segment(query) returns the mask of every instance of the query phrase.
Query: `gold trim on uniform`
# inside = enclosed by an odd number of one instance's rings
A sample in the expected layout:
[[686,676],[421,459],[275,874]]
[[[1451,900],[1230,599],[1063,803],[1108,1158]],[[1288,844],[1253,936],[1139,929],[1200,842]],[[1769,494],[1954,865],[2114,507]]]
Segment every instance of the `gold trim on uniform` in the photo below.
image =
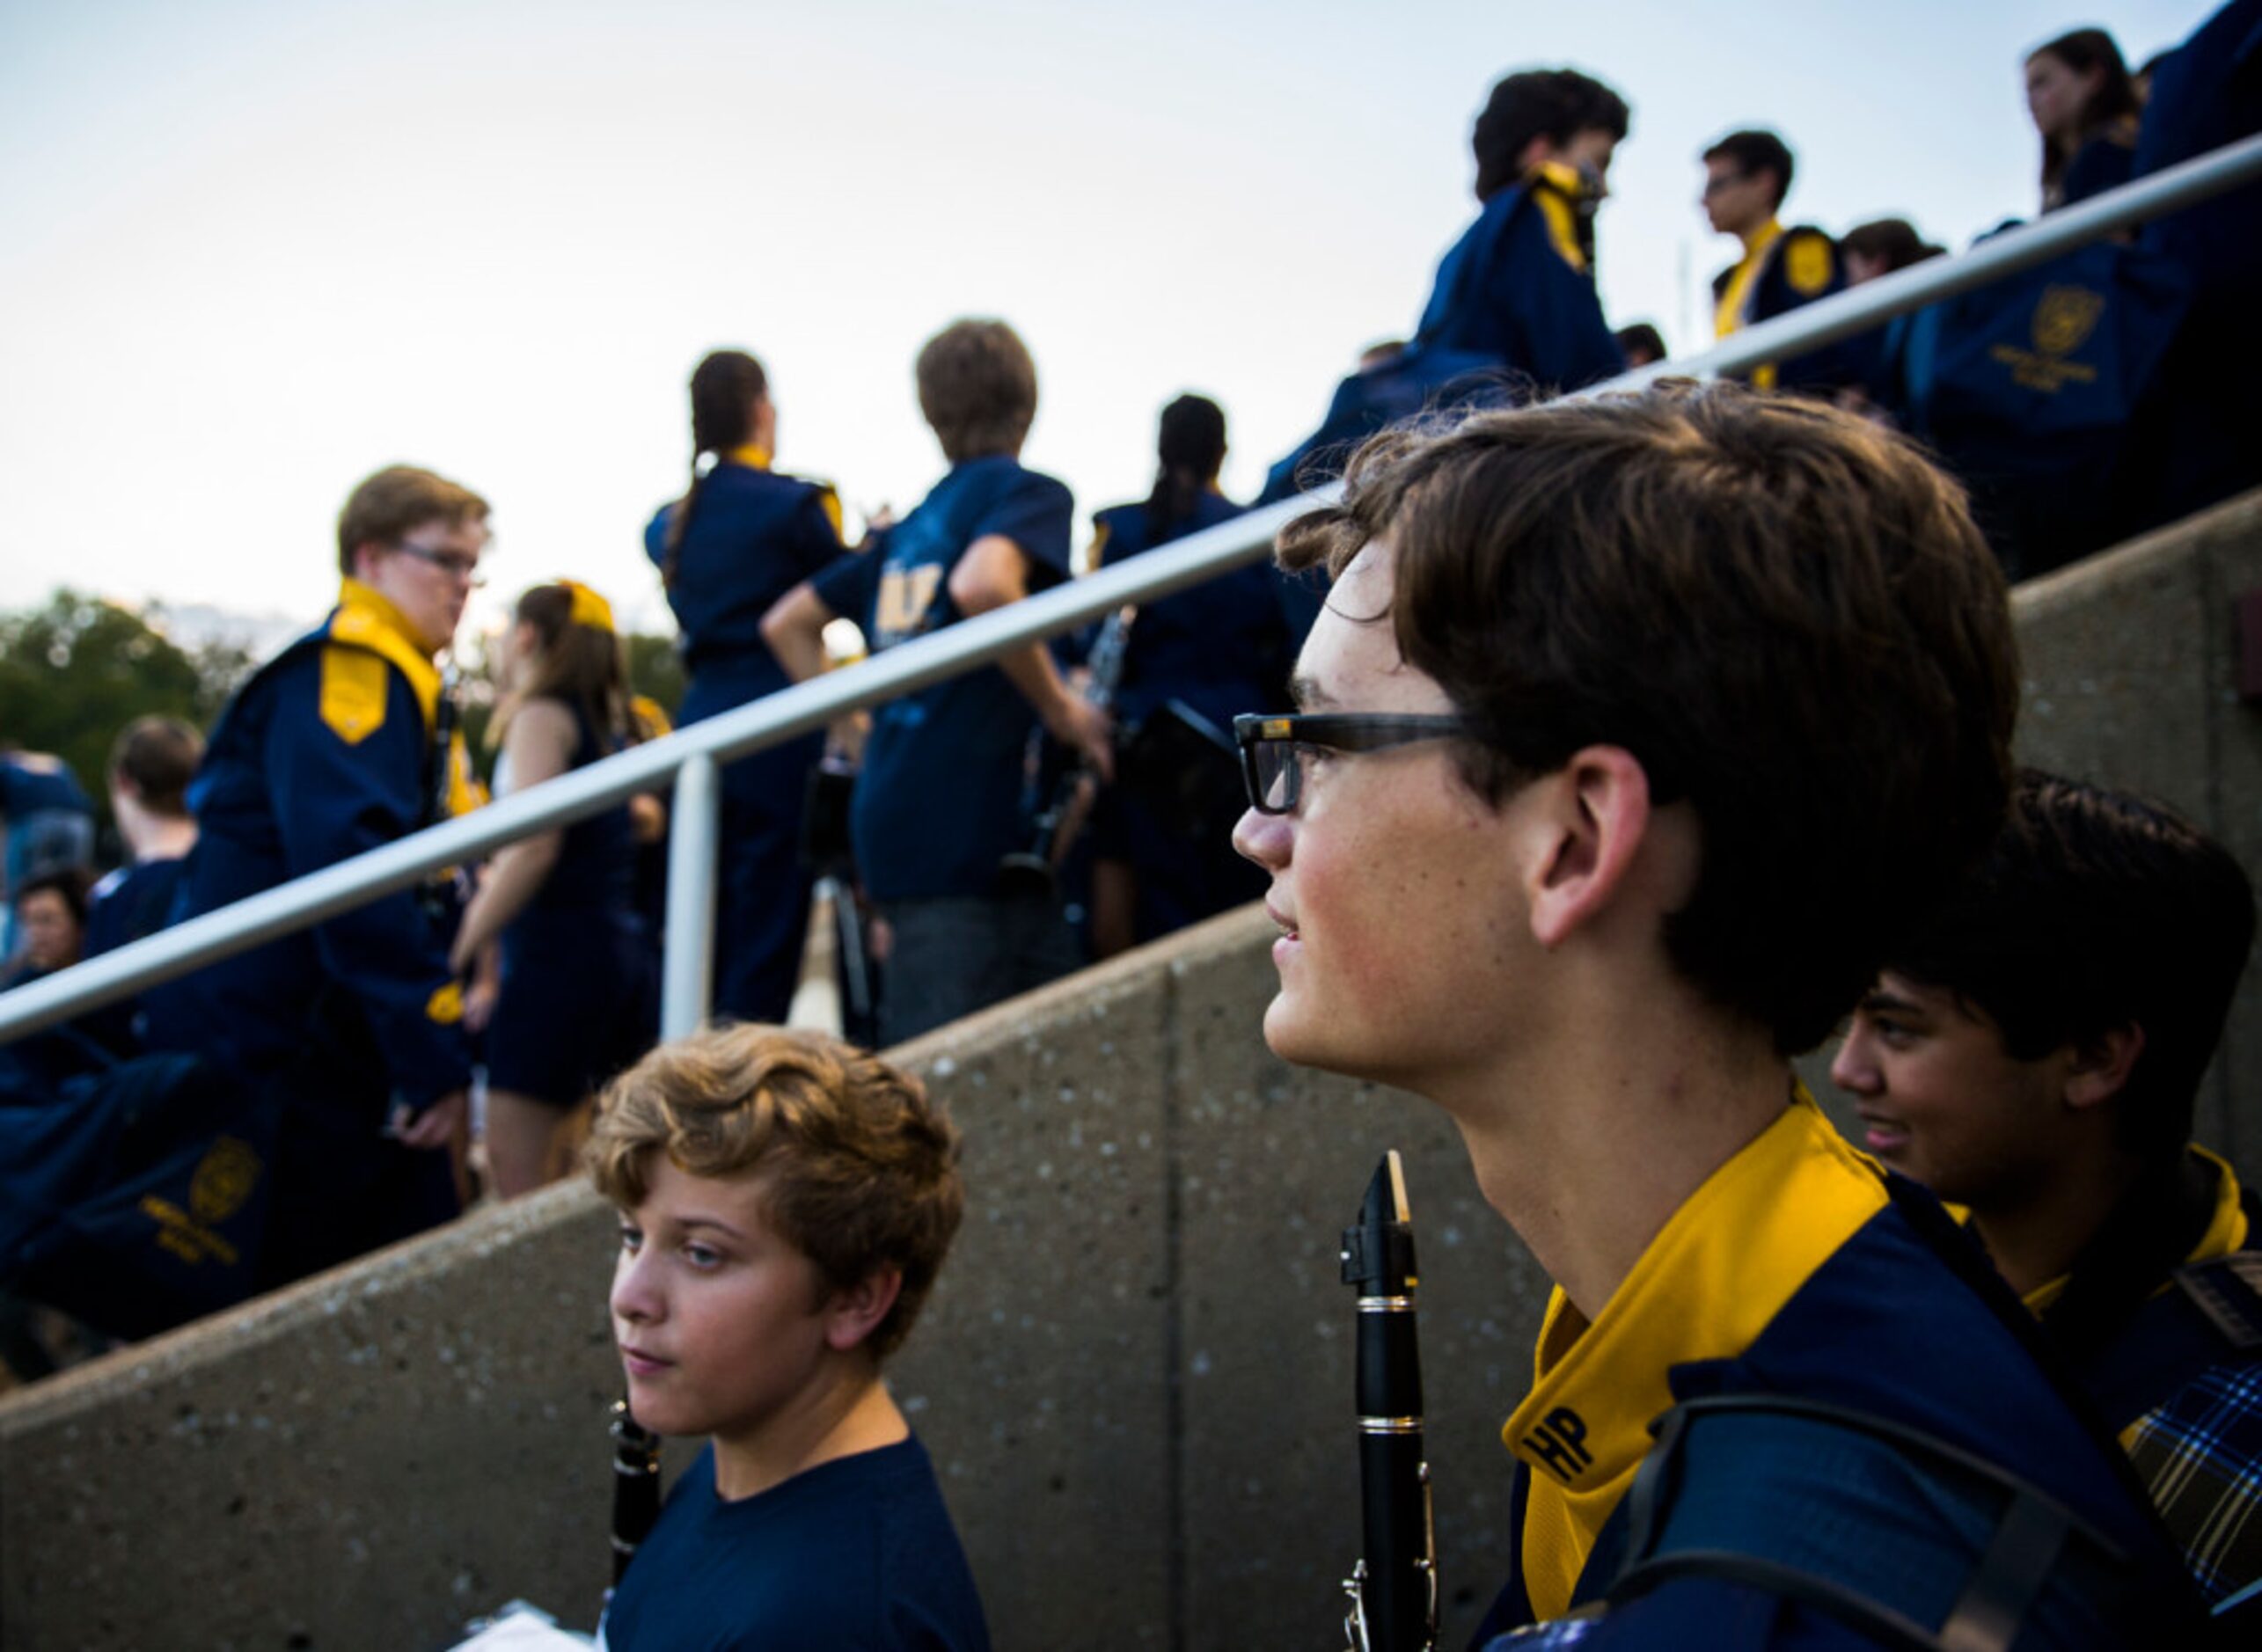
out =
[[[398,607],[374,588],[348,576],[342,582],[338,606],[326,628],[329,641],[322,649],[318,710],[323,722],[351,746],[381,728],[388,714],[389,688],[383,669],[387,662],[402,672],[413,690],[428,734],[436,727],[443,679],[431,657],[411,640],[406,620]],[[486,800],[459,729],[450,741],[449,771],[450,814],[460,816]]]
[[1683,1363],[1736,1357],[1755,1341],[1814,1271],[1888,1203],[1881,1169],[1846,1142],[1796,1083],[1790,1105],[1758,1137],[1722,1166],[1676,1210],[1590,1325],[1558,1288],[1550,1299],[1535,1352],[1534,1388],[1504,1426],[1503,1441],[1531,1469],[1519,1562],[1526,1596],[1541,1620],[1563,1614],[1600,1531],[1628,1488],[1652,1443],[1650,1423],[1673,1404],[1666,1372]]
[[[2208,1226],[2185,1261],[2186,1266],[2213,1261],[2244,1248],[2248,1241],[2248,1222],[2241,1203],[2241,1187],[2235,1172],[2224,1159],[2192,1143],[2186,1151],[2207,1163],[2216,1173],[2215,1204]],[[2048,1310],[2066,1290],[2071,1275],[2064,1275],[2046,1282],[2022,1297],[2024,1305],[2038,1316]],[[2162,1292],[2173,1287],[2165,1281],[2158,1289]]]
[[1778,220],[1772,218],[1744,240],[1744,255],[1727,274],[1716,306],[1716,338],[1725,339],[1748,324],[1748,308],[1770,251],[1783,231]]
[[1794,291],[1804,298],[1812,299],[1825,291],[1834,277],[1834,263],[1831,244],[1826,237],[1810,230],[1793,234],[1784,245],[1783,255],[1786,280]]
[[1531,178],[1531,193],[1539,206],[1553,247],[1574,270],[1583,274],[1588,270],[1588,259],[1581,246],[1578,232],[1577,205],[1586,194],[1586,184],[1576,169],[1558,162],[1546,162],[1534,169]]

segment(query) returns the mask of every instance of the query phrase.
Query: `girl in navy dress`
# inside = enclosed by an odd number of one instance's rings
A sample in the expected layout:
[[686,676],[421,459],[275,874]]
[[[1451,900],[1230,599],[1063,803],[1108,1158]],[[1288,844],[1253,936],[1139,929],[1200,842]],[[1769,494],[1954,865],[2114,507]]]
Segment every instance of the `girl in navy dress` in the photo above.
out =
[[[500,983],[486,1027],[487,1043],[487,1151],[492,1191],[507,1200],[555,1178],[560,1127],[604,1081],[633,1060],[653,1039],[653,980],[634,898],[634,834],[626,802],[566,827],[505,846],[487,866],[457,938],[451,960],[460,976],[499,937]],[[620,646],[608,603],[588,587],[565,580],[533,588],[521,596],[505,645],[505,697],[497,713],[498,790],[520,791],[615,753],[634,739]]]
[[[727,349],[706,355],[690,379],[693,471],[686,494],[659,510],[647,530],[646,542],[677,621],[688,681],[680,721],[688,726],[787,686],[789,680],[761,635],[759,621],[773,602],[842,554],[840,508],[830,486],[786,476],[770,468],[778,419],[761,365],[749,354]],[[783,1023],[797,983],[809,908],[809,874],[800,862],[800,824],[809,774],[822,755],[824,736],[819,731],[736,761],[723,771],[713,1008],[717,1018]]]

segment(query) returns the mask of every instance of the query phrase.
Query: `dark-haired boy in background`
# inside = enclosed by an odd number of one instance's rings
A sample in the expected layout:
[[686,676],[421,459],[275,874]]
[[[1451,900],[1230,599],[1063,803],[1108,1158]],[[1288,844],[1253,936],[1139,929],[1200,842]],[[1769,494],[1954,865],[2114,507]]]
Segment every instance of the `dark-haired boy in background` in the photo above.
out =
[[[1846,281],[1835,245],[1826,233],[1812,226],[1783,227],[1777,216],[1791,185],[1795,163],[1790,149],[1773,131],[1733,131],[1702,152],[1705,178],[1701,203],[1714,231],[1737,236],[1743,248],[1739,260],[1714,278],[1716,336],[1721,339],[1843,289]],[[1838,390],[1861,382],[1861,357],[1842,342],[1782,363],[1762,363],[1745,375],[1760,388]]]
[[113,817],[131,859],[105,877],[94,887],[86,936],[85,954],[92,956],[157,932],[168,925],[185,859],[195,844],[198,828],[187,801],[187,789],[203,757],[204,739],[193,727],[179,719],[154,716],[136,720],[119,735],[109,755],[108,784]]
[[2256,1254],[2258,1203],[2224,1160],[2190,1143],[2195,1098],[2251,948],[2256,913],[2249,880],[2225,848],[2163,808],[2103,788],[2031,771],[2021,777],[2008,823],[1987,860],[1887,962],[1834,1056],[1832,1078],[1856,1097],[1871,1151],[1970,1211],[1971,1229],[2074,1364],[2128,1451],[2203,1590],[2216,1601],[2262,1578],[2262,1258]]
[[1258,502],[1271,502],[1332,477],[1352,446],[1382,425],[1438,401],[1544,396],[1587,385],[1619,374],[1626,362],[1602,312],[1594,274],[1594,215],[1607,194],[1607,169],[1630,124],[1628,105],[1611,87],[1571,69],[1513,73],[1495,84],[1472,135],[1480,215],[1440,261],[1415,336],[1403,348],[1342,381],[1321,427],[1271,470]]

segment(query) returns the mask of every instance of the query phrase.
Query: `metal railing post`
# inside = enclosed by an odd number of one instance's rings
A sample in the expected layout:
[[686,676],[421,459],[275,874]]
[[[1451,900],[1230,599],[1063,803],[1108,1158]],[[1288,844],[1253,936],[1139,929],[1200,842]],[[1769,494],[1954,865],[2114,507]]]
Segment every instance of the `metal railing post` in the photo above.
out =
[[718,766],[712,754],[699,751],[687,757],[678,771],[672,796],[666,903],[666,924],[660,1033],[664,1041],[694,1033],[706,1020],[711,1007],[721,798]]

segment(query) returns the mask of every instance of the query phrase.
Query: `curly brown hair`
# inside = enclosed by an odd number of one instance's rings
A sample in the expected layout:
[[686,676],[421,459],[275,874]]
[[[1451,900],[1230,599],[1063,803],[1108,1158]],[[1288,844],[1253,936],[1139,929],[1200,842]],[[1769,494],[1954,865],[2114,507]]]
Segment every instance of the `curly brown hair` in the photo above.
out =
[[776,1232],[815,1261],[827,1293],[850,1289],[882,1269],[899,1270],[903,1281],[896,1303],[863,1345],[883,1359],[906,1339],[959,1227],[964,1202],[958,1131],[918,1079],[875,1056],[825,1034],[758,1024],[707,1029],[655,1049],[604,1089],[584,1156],[591,1181],[601,1195],[628,1210],[648,1197],[653,1154],[662,1152],[685,1173],[709,1178],[765,1178],[768,1185],[767,1218]]
[[1914,914],[1982,852],[2003,815],[2019,682],[2005,583],[1956,486],[1909,443],[1823,403],[1670,380],[1644,391],[1497,412],[1380,433],[1354,456],[1342,502],[1295,520],[1279,536],[1284,567],[1342,568],[1368,541],[1387,537],[1396,563],[1394,631],[1402,658],[1436,680],[1475,730],[1458,753],[1461,778],[1492,803],[1592,743],[1624,748],[1642,764],[1656,801],[1690,800],[1702,826],[1703,866],[1687,905],[1667,918],[1664,940],[1679,970],[1719,1004],[1766,1027],[1786,1055],[1813,1047],[1855,1003]]

